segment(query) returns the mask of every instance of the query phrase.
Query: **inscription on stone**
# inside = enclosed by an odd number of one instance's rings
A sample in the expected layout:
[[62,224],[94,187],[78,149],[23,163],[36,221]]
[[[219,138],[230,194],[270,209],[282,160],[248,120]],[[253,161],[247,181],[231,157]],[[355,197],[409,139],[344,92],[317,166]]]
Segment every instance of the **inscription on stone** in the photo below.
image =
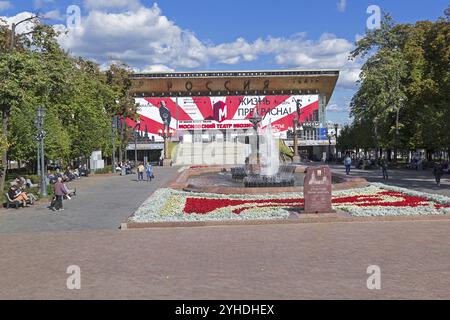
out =
[[321,166],[319,167],[309,167],[307,170],[306,175],[304,179],[304,191],[305,209],[305,213],[329,213],[333,212],[332,208],[331,199],[332,181],[330,168],[327,166]]

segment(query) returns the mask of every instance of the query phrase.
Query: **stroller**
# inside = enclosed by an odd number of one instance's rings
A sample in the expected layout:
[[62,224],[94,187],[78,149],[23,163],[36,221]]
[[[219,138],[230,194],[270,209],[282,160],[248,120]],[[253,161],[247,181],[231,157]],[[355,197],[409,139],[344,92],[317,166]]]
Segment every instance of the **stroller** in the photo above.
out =
[[[63,200],[69,200],[74,196],[76,196],[76,187],[75,189],[70,191],[73,191],[69,193],[64,195],[63,198]],[[56,195],[53,195],[53,197],[50,204],[50,208],[53,208],[55,206],[56,200]]]

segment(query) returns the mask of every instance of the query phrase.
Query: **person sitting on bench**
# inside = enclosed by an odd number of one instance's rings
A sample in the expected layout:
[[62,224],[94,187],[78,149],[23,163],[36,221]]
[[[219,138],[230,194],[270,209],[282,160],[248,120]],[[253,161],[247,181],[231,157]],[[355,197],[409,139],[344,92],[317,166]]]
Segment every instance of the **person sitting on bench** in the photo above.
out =
[[14,185],[13,185],[8,192],[8,194],[9,198],[13,201],[21,202],[22,203],[24,207],[28,207],[27,201],[29,200],[26,193],[24,192],[23,192]]

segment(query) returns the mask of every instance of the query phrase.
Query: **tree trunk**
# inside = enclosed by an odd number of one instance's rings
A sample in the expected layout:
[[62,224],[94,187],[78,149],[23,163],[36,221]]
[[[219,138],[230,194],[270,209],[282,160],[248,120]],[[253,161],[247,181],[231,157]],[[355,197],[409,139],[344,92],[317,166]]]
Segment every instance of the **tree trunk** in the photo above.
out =
[[427,161],[431,161],[430,162],[433,160],[432,157],[433,151],[428,149],[426,151],[426,155]]
[[[7,171],[8,161],[7,157],[8,153],[8,148],[7,148],[3,151],[1,159],[2,163],[0,182],[0,191],[3,192],[5,186]],[[9,111],[6,106],[3,107],[2,118],[2,133],[6,139],[7,135],[8,137],[8,127],[9,115]]]
[[392,149],[387,149],[387,159],[389,162],[392,161],[391,150]]

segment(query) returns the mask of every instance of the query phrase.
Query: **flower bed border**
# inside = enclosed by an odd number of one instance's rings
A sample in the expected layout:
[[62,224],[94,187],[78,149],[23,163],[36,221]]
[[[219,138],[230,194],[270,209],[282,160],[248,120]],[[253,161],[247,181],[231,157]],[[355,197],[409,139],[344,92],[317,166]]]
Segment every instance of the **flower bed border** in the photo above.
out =
[[258,220],[227,220],[183,221],[157,222],[127,222],[121,224],[121,230],[129,230],[158,228],[191,227],[204,227],[227,226],[253,226],[276,225],[286,225],[312,223],[342,223],[357,222],[361,223],[382,222],[394,222],[417,221],[425,221],[450,220],[450,215],[415,215],[393,216],[367,216],[363,217],[351,216],[344,216],[341,211],[335,214],[328,214],[300,215],[299,218],[288,219]]
[[[306,223],[343,222],[369,222],[392,221],[409,221],[450,220],[450,214],[425,214],[387,215],[351,215],[342,210],[338,209],[336,213],[324,214],[292,214],[288,217],[270,217],[259,219],[231,219],[215,220],[211,219],[199,220],[159,220],[142,222],[127,220],[127,222],[122,224],[121,229],[163,228],[166,227],[189,227],[212,226],[241,225],[257,225],[280,224]],[[450,205],[450,197],[420,192],[408,189],[377,183],[371,183],[372,186],[384,189],[389,191],[400,192],[408,195],[422,197],[435,202],[442,204]],[[185,191],[170,189],[158,189],[153,196],[147,199],[140,208],[145,208],[144,204],[151,204],[154,212],[160,212],[166,205],[165,200],[158,203],[153,202],[155,198],[164,198],[178,193],[186,193]],[[250,197],[254,199],[279,199],[288,198],[293,195],[286,193],[285,194],[251,195]],[[240,199],[243,195],[231,195],[204,193],[201,196],[212,196],[217,198],[236,199]],[[139,208],[130,218],[139,213]],[[346,191],[336,191],[337,195]],[[159,217],[156,213],[154,217]],[[300,192],[296,195],[302,195]]]

